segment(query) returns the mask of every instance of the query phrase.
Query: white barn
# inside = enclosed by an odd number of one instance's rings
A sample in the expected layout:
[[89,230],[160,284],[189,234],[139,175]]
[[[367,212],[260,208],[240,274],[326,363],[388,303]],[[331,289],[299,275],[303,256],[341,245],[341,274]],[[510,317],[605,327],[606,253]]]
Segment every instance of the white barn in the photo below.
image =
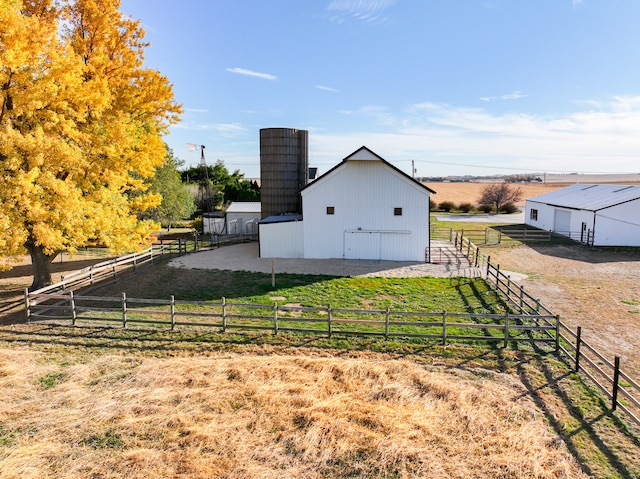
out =
[[600,184],[575,184],[570,186],[528,199],[526,203],[525,220],[526,224],[563,235],[584,243],[596,246],[640,246],[640,186]]
[[412,261],[425,261],[426,250],[429,246],[429,201],[432,190],[412,178],[363,146],[326,173],[301,190],[303,216],[290,215],[266,218],[260,222],[260,256],[265,257],[337,258]]

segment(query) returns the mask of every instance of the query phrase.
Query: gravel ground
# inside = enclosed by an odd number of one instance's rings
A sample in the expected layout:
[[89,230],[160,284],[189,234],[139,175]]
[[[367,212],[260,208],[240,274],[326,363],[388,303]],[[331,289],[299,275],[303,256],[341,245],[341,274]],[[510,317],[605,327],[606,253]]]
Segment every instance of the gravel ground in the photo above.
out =
[[[343,276],[369,276],[402,277],[430,276],[437,277],[462,276],[472,277],[480,275],[480,271],[472,266],[465,260],[452,264],[433,264],[418,262],[412,262],[369,260],[321,259],[258,258],[259,251],[257,243],[246,243],[187,255],[170,261],[170,266],[178,268],[236,270],[267,273],[272,273],[272,261],[276,273],[317,274]],[[438,246],[440,242],[433,241],[432,247]]]

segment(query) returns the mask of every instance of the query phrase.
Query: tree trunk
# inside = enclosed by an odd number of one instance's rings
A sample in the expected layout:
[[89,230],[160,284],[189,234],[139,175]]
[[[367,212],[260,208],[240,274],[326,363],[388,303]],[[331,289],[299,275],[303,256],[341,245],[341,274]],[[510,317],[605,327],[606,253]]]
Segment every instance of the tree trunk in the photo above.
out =
[[31,240],[24,244],[31,257],[33,277],[33,282],[30,288],[31,292],[52,284],[51,273],[51,264],[57,255],[58,254],[48,255],[44,253],[44,249],[41,245],[37,245]]

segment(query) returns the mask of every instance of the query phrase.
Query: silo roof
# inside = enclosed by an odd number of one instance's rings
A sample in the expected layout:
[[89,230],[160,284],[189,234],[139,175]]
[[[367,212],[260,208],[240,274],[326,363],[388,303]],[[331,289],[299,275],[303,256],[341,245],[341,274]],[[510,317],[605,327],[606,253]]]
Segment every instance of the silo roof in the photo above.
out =
[[560,189],[534,197],[527,199],[529,201],[548,204],[554,206],[591,211],[595,211],[631,201],[640,199],[640,186],[603,184],[575,184],[564,188]]

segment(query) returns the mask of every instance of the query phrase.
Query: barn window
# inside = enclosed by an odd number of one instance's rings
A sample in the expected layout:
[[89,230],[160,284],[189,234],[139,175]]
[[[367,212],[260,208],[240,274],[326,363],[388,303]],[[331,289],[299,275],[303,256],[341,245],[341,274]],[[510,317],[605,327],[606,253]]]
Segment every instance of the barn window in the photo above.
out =
[[327,206],[326,210],[326,214],[329,215],[334,215],[334,207],[332,206]]
[[538,217],[538,210],[536,209],[531,209],[530,212],[530,219],[534,221],[537,221]]
[[397,216],[402,216],[402,209],[401,207],[397,207],[395,208],[394,209],[394,215]]

